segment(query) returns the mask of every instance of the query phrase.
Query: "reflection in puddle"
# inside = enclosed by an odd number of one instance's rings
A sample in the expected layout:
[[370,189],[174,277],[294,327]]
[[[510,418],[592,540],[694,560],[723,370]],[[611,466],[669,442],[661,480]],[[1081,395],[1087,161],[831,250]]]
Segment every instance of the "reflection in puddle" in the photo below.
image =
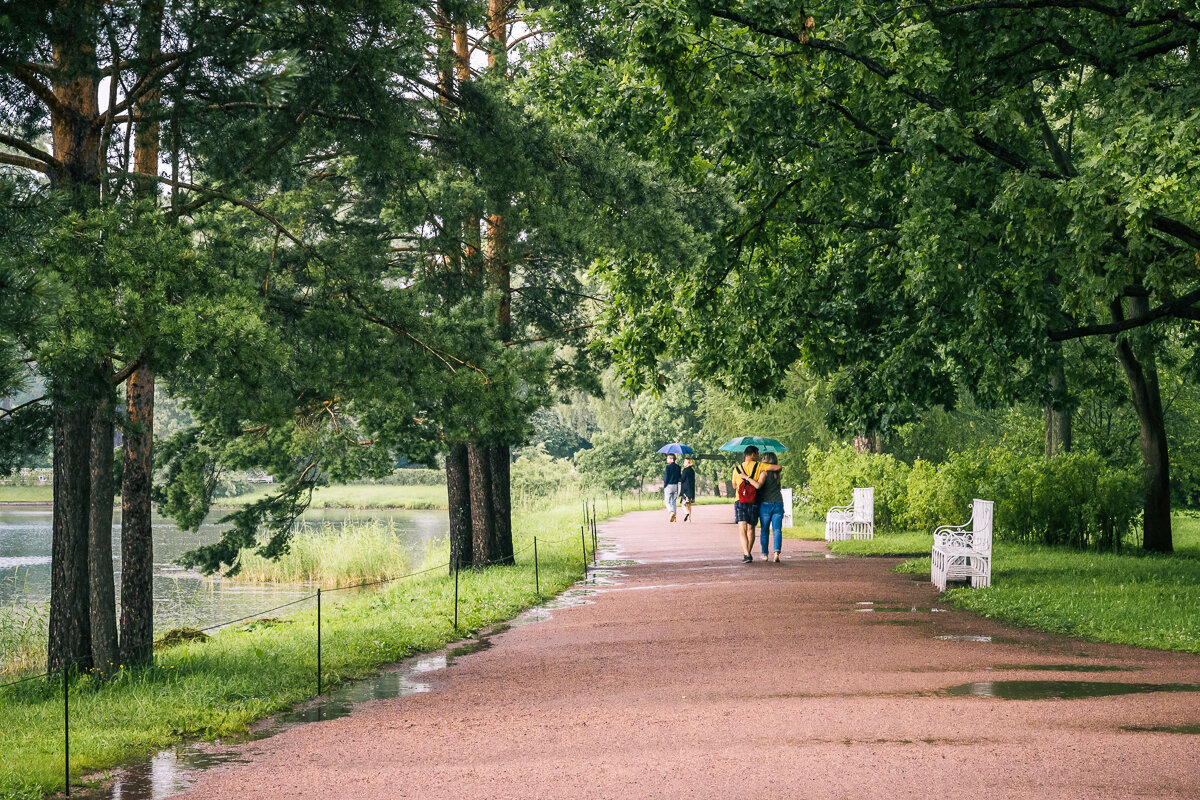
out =
[[1200,684],[1167,684],[1073,681],[1029,681],[994,681],[969,683],[947,688],[942,693],[949,696],[960,697],[970,696],[998,698],[1008,700],[1078,699],[1164,692],[1200,692]]
[[1132,732],[1150,732],[1189,735],[1200,735],[1200,724],[1184,724],[1186,725],[1168,726],[1123,726],[1121,730]]
[[1128,671],[1130,667],[1086,664],[998,664],[987,668],[988,670],[1003,671],[1055,671],[1078,672],[1109,672]]
[[891,607],[874,605],[869,607],[856,608],[851,610],[858,612],[883,612],[906,613],[941,613],[946,611],[944,609],[933,607]]
[[988,636],[974,635],[940,635],[933,637],[936,639],[946,641],[986,643],[992,642],[992,637]]

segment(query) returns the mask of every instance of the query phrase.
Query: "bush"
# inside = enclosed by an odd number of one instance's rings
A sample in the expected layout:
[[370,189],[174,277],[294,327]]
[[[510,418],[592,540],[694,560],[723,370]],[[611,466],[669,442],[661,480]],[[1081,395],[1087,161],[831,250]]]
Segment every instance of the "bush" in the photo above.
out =
[[816,516],[822,517],[829,508],[850,504],[854,487],[871,487],[875,488],[874,497],[875,523],[878,529],[889,529],[907,519],[908,483],[909,467],[892,456],[857,452],[848,445],[826,450],[811,445],[806,452],[806,463],[810,478],[808,497],[809,507]]
[[1142,506],[1141,478],[1136,470],[1111,467],[1100,456],[1090,453],[1070,453],[1048,459],[1031,457],[1003,456],[995,461],[989,477],[980,487],[981,496],[996,500],[996,536],[1003,539],[1082,548],[1119,549],[1125,540],[1136,535],[1136,525]]
[[1003,450],[956,453],[937,467],[919,458],[910,468],[891,456],[856,452],[848,446],[826,451],[810,448],[806,455],[810,472],[810,507],[819,515],[831,507],[848,504],[855,486],[874,486],[876,527],[885,530],[897,527],[927,531],[939,525],[960,524],[968,520],[972,498],[991,499],[995,504],[994,534],[997,539],[1084,548],[1117,549],[1134,537],[1142,503],[1140,474],[1134,469],[1116,468],[1094,453],[1069,453],[1049,459]]

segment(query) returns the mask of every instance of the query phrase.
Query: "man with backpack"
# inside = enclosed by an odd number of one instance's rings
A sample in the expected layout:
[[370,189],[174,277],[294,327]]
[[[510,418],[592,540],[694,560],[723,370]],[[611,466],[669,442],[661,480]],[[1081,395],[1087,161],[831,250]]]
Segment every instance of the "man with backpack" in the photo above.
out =
[[758,462],[758,448],[752,444],[744,450],[744,461],[735,467],[733,479],[736,499],[734,506],[743,552],[743,563],[750,563],[754,560],[751,554],[756,536],[756,530],[759,520],[760,503],[756,492],[762,485],[766,470],[780,470],[778,466],[763,465]]

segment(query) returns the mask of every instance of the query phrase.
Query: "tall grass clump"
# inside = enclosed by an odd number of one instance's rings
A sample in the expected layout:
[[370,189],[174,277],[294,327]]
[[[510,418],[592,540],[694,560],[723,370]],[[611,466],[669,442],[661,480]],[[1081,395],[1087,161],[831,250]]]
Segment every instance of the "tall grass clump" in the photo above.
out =
[[0,683],[16,679],[24,675],[44,672],[46,667],[46,642],[49,615],[47,606],[29,603],[14,607],[0,608]]
[[402,540],[403,531],[391,520],[369,520],[326,524],[316,528],[302,528],[295,533],[285,554],[277,560],[266,558],[249,549],[242,550],[239,559],[241,568],[234,579],[246,582],[311,583],[329,587],[341,586],[394,577],[409,572],[412,566]]

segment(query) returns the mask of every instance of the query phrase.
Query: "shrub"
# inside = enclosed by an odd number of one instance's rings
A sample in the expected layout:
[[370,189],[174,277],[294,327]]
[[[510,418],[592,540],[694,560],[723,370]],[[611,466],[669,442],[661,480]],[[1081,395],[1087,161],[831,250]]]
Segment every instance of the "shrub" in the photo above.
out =
[[811,510],[820,517],[830,508],[850,504],[854,487],[874,487],[875,524],[877,528],[890,529],[906,518],[908,466],[891,456],[856,452],[851,446],[841,446],[823,450],[813,445],[806,452],[806,463],[810,477],[808,496]]
[[989,477],[980,486],[980,496],[996,500],[996,536],[1003,539],[1084,548],[1119,549],[1124,541],[1136,533],[1136,523],[1141,510],[1142,497],[1140,476],[1135,470],[1112,467],[1094,453],[1070,453],[1050,459],[1002,455],[994,461]]
[[856,452],[847,446],[825,451],[810,447],[807,456],[811,477],[811,508],[820,515],[831,506],[848,504],[854,486],[875,486],[876,528],[901,527],[927,531],[939,525],[960,524],[968,520],[972,498],[991,499],[995,504],[994,532],[997,539],[1086,548],[1118,549],[1135,535],[1141,504],[1141,481],[1136,470],[1111,466],[1096,453],[1070,453],[1047,459],[1006,450],[980,450],[955,454],[937,467],[918,458],[910,468],[890,456]]

